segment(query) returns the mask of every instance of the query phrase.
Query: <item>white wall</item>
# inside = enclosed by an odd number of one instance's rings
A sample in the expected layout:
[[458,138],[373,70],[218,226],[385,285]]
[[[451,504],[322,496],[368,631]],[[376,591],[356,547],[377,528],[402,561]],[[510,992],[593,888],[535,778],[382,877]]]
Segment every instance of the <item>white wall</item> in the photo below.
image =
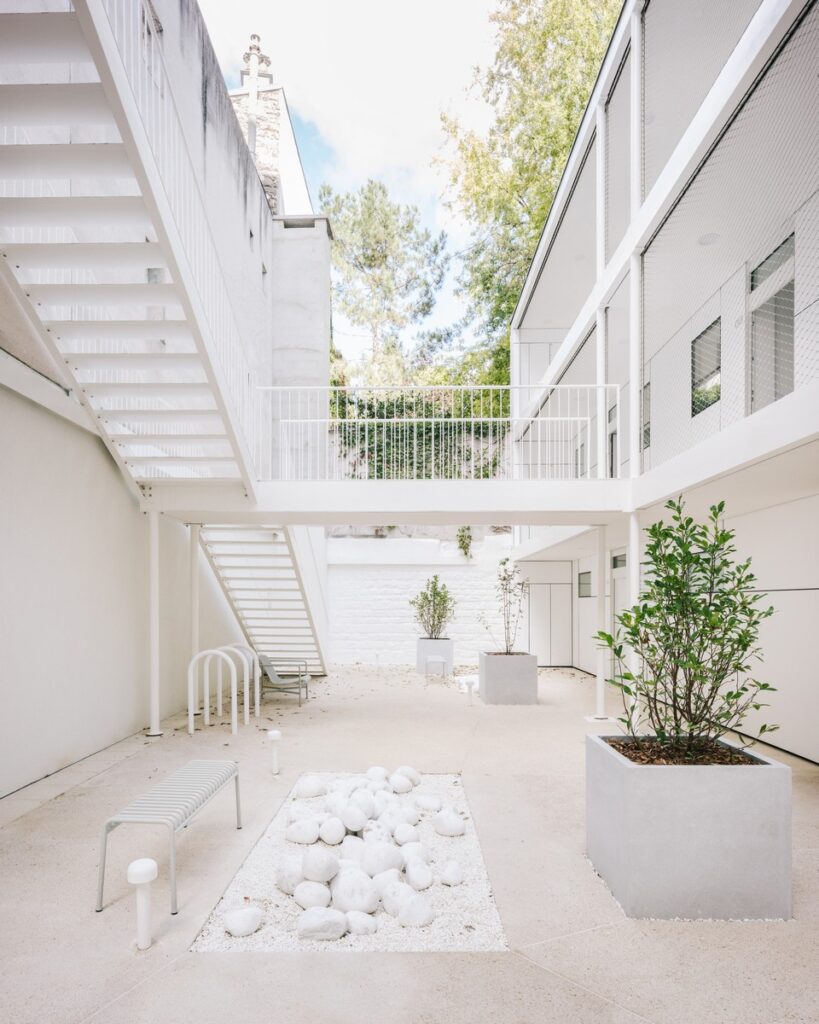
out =
[[[3,656],[0,665],[0,796],[66,766],[143,728],[148,722],[147,663],[147,524],[98,438],[0,386],[0,648]],[[162,520],[160,536],[161,575],[162,715],[184,707],[189,630],[187,529],[178,522]],[[201,644],[228,643],[241,635],[210,571],[203,563],[201,591]]]
[[[455,617],[447,633],[455,639],[455,663],[475,666],[479,651],[496,647],[478,617],[487,614],[496,638],[502,635],[496,610],[495,579],[498,561],[510,552],[510,534],[473,545],[474,558],[467,561],[454,544],[431,539],[395,539],[333,538],[328,539],[328,584],[330,623],[330,663],[415,664],[415,643],[419,633],[408,602],[422,589],[427,579],[437,572],[457,601]],[[525,649],[527,641],[525,615],[518,648]]]
[[763,624],[760,638],[765,661],[755,669],[755,675],[778,689],[769,699],[771,707],[759,713],[756,720],[778,724],[780,728],[770,739],[775,745],[819,762],[819,662],[816,655],[816,632],[819,614],[819,495],[727,519],[726,525],[735,530],[739,558],[751,557],[759,588],[767,594],[765,604],[774,606],[775,614]]

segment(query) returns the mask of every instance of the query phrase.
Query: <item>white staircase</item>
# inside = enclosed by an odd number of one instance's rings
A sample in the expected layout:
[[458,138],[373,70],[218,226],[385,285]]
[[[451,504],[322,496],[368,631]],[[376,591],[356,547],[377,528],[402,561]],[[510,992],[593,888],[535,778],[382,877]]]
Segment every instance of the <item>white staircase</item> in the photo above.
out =
[[312,592],[302,577],[302,563],[294,548],[294,528],[267,526],[206,525],[201,529],[200,540],[215,574],[248,640],[257,652],[279,662],[294,659],[306,661],[310,674],[319,675],[326,673],[321,631],[320,609],[314,608],[307,595]]
[[[249,340],[238,328],[242,299],[221,261],[229,258],[215,243],[201,181],[187,145],[165,61],[156,3],[134,0],[10,0],[0,12],[0,283],[15,297],[56,368],[54,376],[84,405],[135,496],[149,504],[163,486],[176,485],[191,510],[201,509],[205,489],[244,503],[256,495],[257,432],[262,428]],[[260,653],[306,660],[312,673],[324,673],[321,578],[313,570],[311,553],[299,550],[298,529],[206,526],[200,536],[214,570],[249,640]],[[251,328],[263,336],[264,323]]]
[[[120,32],[135,37],[131,71],[148,67],[151,77],[130,76],[131,96],[120,96],[109,84],[129,69],[101,5],[77,2],[76,9],[55,13],[3,13],[0,21],[0,272],[27,312],[35,330],[62,371],[63,380],[90,412],[102,437],[135,490],[166,480],[234,484],[252,492],[254,475],[237,425],[242,413],[219,363],[215,332],[222,332],[229,301],[221,275],[203,272],[219,265],[213,246],[181,131],[163,144],[177,149],[173,182],[162,175],[163,146],[150,136],[152,121],[174,130],[166,115],[148,114],[161,108],[175,116],[159,54],[147,21],[119,25]],[[110,37],[87,39],[99,22]],[[187,216],[181,216],[179,184],[183,184]],[[241,364],[241,345],[231,355],[231,360]]]

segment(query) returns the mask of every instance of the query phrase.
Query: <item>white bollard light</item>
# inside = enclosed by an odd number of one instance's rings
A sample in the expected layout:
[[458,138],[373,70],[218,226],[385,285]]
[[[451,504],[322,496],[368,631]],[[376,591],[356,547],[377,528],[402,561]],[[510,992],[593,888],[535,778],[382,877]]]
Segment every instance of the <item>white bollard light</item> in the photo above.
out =
[[474,684],[475,681],[473,677],[468,677],[466,683],[468,694],[468,701],[469,705],[472,705],[473,701],[472,697]]
[[271,749],[271,766],[272,774],[276,775],[279,774],[279,742],[281,738],[281,734],[280,730],[273,729],[266,732]]
[[152,943],[151,926],[151,895],[150,886],[157,876],[158,870],[156,861],[149,858],[141,858],[130,863],[127,870],[127,881],[136,887],[137,949],[144,950],[149,949]]

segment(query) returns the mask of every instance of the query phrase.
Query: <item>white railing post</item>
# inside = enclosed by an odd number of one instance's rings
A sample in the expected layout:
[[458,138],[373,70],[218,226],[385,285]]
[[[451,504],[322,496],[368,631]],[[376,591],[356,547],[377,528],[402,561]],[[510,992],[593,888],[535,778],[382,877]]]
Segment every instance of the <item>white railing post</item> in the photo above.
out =
[[147,512],[148,524],[149,586],[149,700],[150,709],[149,716],[150,722],[148,736],[161,737],[160,716],[160,597],[159,576],[160,568],[159,545],[159,514],[155,509]]

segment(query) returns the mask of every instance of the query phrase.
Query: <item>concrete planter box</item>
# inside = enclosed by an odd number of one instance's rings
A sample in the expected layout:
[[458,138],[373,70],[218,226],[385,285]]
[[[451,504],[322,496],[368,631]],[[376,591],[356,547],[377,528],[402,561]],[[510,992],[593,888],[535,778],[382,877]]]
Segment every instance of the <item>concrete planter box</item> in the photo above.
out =
[[447,675],[453,675],[454,640],[446,638],[437,639],[425,638],[419,638],[417,642],[416,657],[416,669],[419,674],[426,674],[426,658],[439,658],[445,660],[445,671]]
[[498,654],[479,652],[479,693],[485,704],[538,704],[537,656],[533,654]]
[[736,919],[790,919],[791,912],[791,770],[784,765],[756,754],[757,765],[685,766],[638,765],[624,757],[599,736],[588,735],[586,746],[587,855],[627,915],[635,918]]

